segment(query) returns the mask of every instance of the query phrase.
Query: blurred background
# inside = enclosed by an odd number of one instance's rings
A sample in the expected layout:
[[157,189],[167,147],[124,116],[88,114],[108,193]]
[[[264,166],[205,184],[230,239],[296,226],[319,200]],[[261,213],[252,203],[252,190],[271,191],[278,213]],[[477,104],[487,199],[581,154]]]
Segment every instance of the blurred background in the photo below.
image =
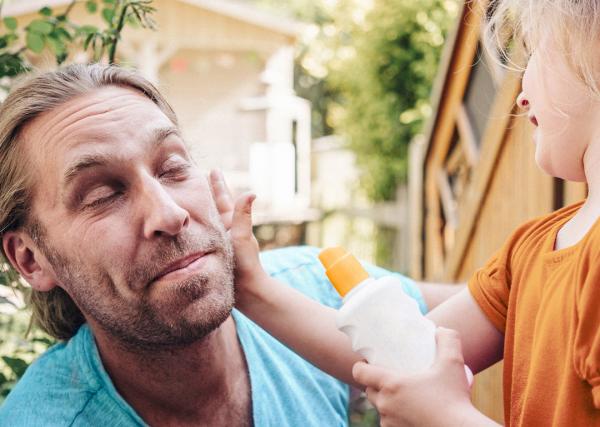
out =
[[[544,176],[533,165],[530,124],[515,111],[514,101],[520,89],[520,68],[525,62],[516,42],[510,53],[510,69],[483,48],[482,33],[487,1],[439,0],[17,0],[0,2],[0,83],[4,96],[15,78],[33,68],[52,68],[63,62],[113,61],[136,69],[159,86],[178,114],[184,135],[195,160],[205,169],[221,168],[234,192],[256,191],[255,233],[263,249],[305,244],[319,246],[342,245],[363,259],[420,279],[453,282],[465,281],[500,246],[510,231],[524,220],[584,197],[587,189]],[[26,336],[28,314],[23,302],[27,289],[5,264],[0,264],[0,403],[31,361],[52,342],[35,329]],[[502,419],[501,368],[497,366],[478,376],[473,394],[477,407],[501,423]],[[352,417],[352,425],[377,425],[376,414],[359,402]]]

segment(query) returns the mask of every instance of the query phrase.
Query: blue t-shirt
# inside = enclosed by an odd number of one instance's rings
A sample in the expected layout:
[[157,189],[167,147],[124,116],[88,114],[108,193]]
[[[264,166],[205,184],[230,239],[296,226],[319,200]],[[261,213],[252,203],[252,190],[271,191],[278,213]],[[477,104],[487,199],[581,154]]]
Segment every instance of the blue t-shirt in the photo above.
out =
[[[146,426],[144,422],[131,406],[120,396],[103,366],[90,329],[85,324],[69,342],[55,345],[34,362],[0,408],[0,426],[94,426],[98,425],[123,426]],[[249,371],[254,426],[270,426],[346,426],[348,421],[348,387],[315,367],[291,351],[235,309],[233,315]],[[318,250],[310,247],[294,247],[261,253],[262,264],[268,273],[325,305],[339,307],[341,300],[328,281],[317,258]],[[418,288],[408,279],[398,275],[406,292],[418,301],[423,314],[427,309]],[[374,277],[391,274],[385,270],[371,266],[365,266]]]

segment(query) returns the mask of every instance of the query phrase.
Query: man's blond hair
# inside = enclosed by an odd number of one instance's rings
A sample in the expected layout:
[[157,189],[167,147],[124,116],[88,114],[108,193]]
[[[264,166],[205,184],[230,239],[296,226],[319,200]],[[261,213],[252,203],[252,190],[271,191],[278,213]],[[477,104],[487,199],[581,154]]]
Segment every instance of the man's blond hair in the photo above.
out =
[[[106,86],[117,86],[129,88],[139,91],[153,101],[176,126],[177,121],[174,111],[155,86],[135,72],[118,67],[98,64],[75,64],[50,72],[29,75],[14,88],[0,107],[0,239],[6,232],[25,227],[35,241],[40,238],[39,219],[31,217],[30,211],[33,183],[31,164],[25,157],[21,135],[24,127],[39,115],[54,109],[77,97],[82,96]],[[57,286],[50,292],[31,291],[29,299],[32,310],[32,322],[57,339],[64,340],[71,338],[84,321],[83,316],[69,295]]]

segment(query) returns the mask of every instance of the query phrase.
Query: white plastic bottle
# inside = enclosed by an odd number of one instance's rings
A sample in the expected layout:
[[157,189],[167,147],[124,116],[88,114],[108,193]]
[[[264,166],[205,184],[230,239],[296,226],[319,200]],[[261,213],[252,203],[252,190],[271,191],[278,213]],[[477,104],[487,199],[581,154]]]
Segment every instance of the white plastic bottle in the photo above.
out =
[[[421,314],[417,302],[412,298],[405,294],[397,279],[390,276],[377,279],[371,278],[355,257],[340,247],[333,247],[322,251],[318,257],[324,266],[328,277],[338,292],[343,298],[343,303],[337,314],[337,327],[351,338],[353,350],[362,355],[371,364],[406,373],[416,373],[427,369],[434,361],[436,349],[436,325]],[[468,382],[472,381],[470,370],[465,366]]]

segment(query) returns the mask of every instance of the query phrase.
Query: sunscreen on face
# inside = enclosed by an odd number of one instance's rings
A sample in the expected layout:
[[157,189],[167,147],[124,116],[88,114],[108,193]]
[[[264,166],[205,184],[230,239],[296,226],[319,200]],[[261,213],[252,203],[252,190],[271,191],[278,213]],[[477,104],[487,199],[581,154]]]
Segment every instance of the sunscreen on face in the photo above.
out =
[[[323,250],[318,256],[326,271],[327,276],[343,299],[343,303],[337,314],[336,321],[338,329],[348,335],[351,340],[353,350],[361,355],[371,364],[406,373],[415,373],[425,370],[434,363],[436,348],[436,325],[422,315],[416,301],[405,293],[398,279],[392,276],[388,276],[377,279],[371,278],[356,258],[341,247],[334,247]],[[470,370],[465,366],[469,383],[473,380]]]

